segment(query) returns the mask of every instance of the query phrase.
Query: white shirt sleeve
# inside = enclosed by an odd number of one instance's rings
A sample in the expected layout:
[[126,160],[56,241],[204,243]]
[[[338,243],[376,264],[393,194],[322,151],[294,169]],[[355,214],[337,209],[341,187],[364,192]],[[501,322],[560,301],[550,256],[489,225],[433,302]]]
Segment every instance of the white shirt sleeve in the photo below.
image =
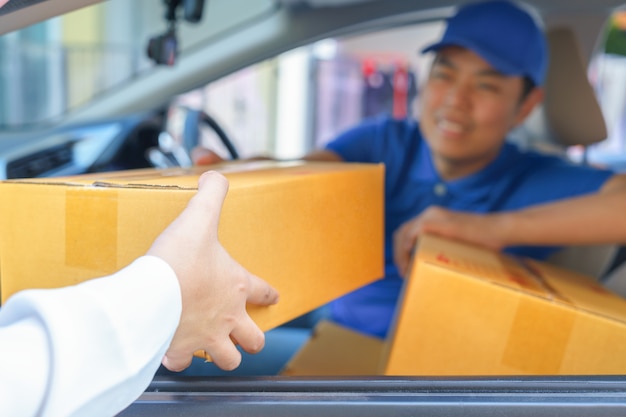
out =
[[75,286],[49,290],[27,290],[14,295],[0,309],[0,416],[112,416],[124,409],[142,393],[151,381],[174,334],[182,311],[180,288],[174,272],[167,263],[156,257],[144,256],[113,275],[88,281]]

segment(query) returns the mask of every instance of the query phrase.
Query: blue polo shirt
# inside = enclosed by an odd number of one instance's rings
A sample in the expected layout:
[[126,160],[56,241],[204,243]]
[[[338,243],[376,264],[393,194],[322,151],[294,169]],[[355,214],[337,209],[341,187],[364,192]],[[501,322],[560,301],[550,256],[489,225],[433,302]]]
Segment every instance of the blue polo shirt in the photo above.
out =
[[[609,171],[573,164],[558,157],[520,150],[513,144],[505,143],[496,159],[479,172],[451,181],[441,179],[434,166],[429,148],[420,131],[418,123],[412,120],[396,120],[389,118],[377,118],[368,121],[348,131],[326,145],[327,149],[336,153],[349,162],[385,163],[385,274],[384,278],[339,299],[331,304],[331,316],[337,322],[365,333],[385,338],[401,287],[402,281],[393,262],[392,241],[393,232],[402,224],[418,215],[429,206],[434,205],[456,210],[481,213],[513,210],[597,191],[613,173]],[[507,252],[542,260],[559,248],[553,247],[506,247]]]

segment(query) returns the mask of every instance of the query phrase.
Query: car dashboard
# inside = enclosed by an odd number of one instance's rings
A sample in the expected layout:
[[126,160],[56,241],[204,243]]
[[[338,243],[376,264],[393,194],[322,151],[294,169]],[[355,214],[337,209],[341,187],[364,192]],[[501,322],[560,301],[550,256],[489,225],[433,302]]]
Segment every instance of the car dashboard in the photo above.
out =
[[156,144],[158,135],[161,129],[161,120],[158,113],[146,113],[95,122],[25,133],[3,134],[0,138],[0,179],[29,178],[76,175],[91,172],[149,167],[144,154],[146,149]]

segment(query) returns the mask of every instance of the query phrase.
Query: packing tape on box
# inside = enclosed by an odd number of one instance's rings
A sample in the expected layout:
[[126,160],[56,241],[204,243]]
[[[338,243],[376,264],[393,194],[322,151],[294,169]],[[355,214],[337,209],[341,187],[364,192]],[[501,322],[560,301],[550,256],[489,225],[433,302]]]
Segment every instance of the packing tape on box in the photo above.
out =
[[[100,271],[108,269],[102,265],[117,265],[118,241],[118,192],[112,188],[103,188],[95,195],[86,193],[84,187],[71,187],[66,190],[65,202],[66,206],[65,214],[65,262],[68,266]],[[98,256],[93,256],[96,251]]]
[[[560,373],[561,364],[569,345],[570,336],[575,324],[576,316],[566,309],[548,305],[539,299],[521,297],[517,308],[503,352],[502,364],[520,371],[525,374],[548,375],[555,375]],[[546,340],[551,340],[547,344]]]
[[[575,325],[576,315],[570,310],[561,305],[547,304],[544,298],[533,296],[531,297],[520,297],[502,357],[503,364],[527,374],[555,375],[560,373],[561,364],[569,345],[570,336]],[[569,301],[561,294],[557,292],[541,274],[539,270],[523,260],[518,259],[520,265],[528,271],[530,276],[544,289],[551,299],[550,303],[556,303],[560,301]],[[545,343],[548,339],[551,343]]]

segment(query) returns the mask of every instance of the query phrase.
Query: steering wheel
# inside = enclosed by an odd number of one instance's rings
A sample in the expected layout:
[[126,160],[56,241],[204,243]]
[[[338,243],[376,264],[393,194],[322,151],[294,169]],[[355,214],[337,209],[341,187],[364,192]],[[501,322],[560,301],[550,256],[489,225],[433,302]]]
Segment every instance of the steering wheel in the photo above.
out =
[[225,132],[214,119],[202,110],[186,109],[182,138],[185,149],[190,153],[192,149],[198,145],[200,137],[200,128],[201,124],[206,124],[215,132],[220,140],[228,151],[232,159],[238,159],[239,155],[231,140]]

